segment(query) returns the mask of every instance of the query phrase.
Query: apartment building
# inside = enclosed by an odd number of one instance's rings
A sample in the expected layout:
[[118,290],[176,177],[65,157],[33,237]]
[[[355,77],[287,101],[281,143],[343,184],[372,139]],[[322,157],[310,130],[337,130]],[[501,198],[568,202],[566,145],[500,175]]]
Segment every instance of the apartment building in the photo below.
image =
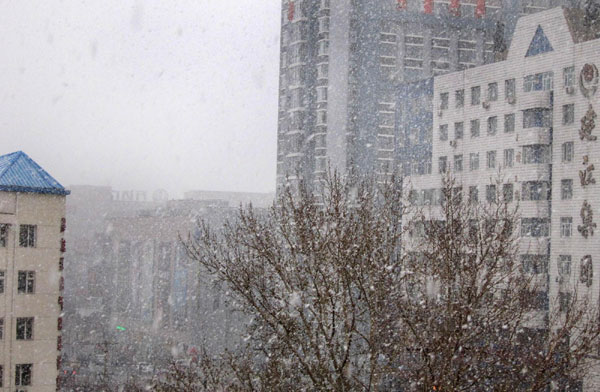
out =
[[65,228],[65,198],[70,193],[22,151],[0,156],[0,376],[0,390],[9,391],[47,392],[58,390],[58,370],[61,360],[63,296],[63,254],[65,250],[64,234]]
[[[600,244],[594,236],[600,199],[595,177],[595,166],[599,166],[600,148],[595,121],[596,111],[600,109],[599,77],[600,49],[600,29],[597,22],[590,22],[580,10],[556,8],[521,18],[517,24],[510,48],[505,61],[435,77],[433,84],[433,119],[432,174],[411,176],[407,181],[414,189],[413,195],[417,204],[434,204],[444,173],[449,172],[462,186],[463,197],[482,202],[490,201],[499,197],[519,202],[521,215],[520,240],[521,257],[525,271],[539,275],[548,282],[548,292],[540,294],[540,306],[545,309],[558,297],[559,303],[572,295],[574,289],[590,294],[594,298],[600,298],[600,283],[597,272],[600,259]],[[587,380],[586,390],[598,390],[597,380]]]
[[318,180],[329,168],[345,173],[370,173],[385,178],[398,168],[398,160],[405,156],[406,151],[401,142],[410,131],[397,115],[396,97],[400,85],[493,62],[503,58],[517,19],[521,16],[547,9],[553,6],[580,3],[573,0],[473,0],[452,1],[442,0],[282,0],[282,11],[277,171],[278,188],[288,179],[292,183],[301,179],[308,183]]

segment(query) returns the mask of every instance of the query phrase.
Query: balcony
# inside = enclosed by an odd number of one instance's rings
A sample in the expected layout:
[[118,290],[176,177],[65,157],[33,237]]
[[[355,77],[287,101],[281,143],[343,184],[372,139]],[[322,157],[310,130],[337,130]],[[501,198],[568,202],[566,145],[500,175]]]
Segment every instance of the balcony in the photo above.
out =
[[518,133],[518,146],[531,145],[551,145],[551,128],[547,127],[530,127],[532,128],[527,128]]
[[523,215],[521,216],[530,217],[549,218],[551,209],[550,205],[550,201],[546,200],[542,200],[538,201],[520,201],[519,212]]
[[518,97],[517,101],[520,110],[524,110],[538,108],[542,108],[551,109],[553,105],[553,92],[548,90],[543,90],[541,91],[534,91],[523,93]]

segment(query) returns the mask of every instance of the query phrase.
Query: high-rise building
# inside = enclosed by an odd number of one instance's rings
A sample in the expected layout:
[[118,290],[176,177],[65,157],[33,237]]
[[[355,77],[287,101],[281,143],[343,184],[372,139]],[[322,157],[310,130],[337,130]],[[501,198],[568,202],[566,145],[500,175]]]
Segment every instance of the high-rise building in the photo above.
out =
[[57,390],[62,340],[62,332],[63,282],[62,278],[65,222],[65,198],[70,193],[24,153],[19,151],[11,154],[0,156],[0,369],[0,390],[48,392]]
[[[420,206],[430,205],[435,215],[443,176],[449,173],[455,180],[464,198],[476,204],[504,200],[514,207],[518,202],[520,215],[519,250],[523,271],[547,283],[545,291],[539,291],[539,311],[548,312],[550,304],[566,305],[577,294],[597,301],[600,287],[597,271],[600,253],[595,212],[600,204],[595,168],[599,166],[600,148],[599,131],[595,121],[600,102],[600,22],[589,23],[583,11],[559,7],[520,19],[505,61],[434,77],[433,82],[433,110],[432,174],[415,173],[406,180],[411,186],[411,201]],[[596,391],[600,386],[600,371],[585,381],[585,390]]]
[[396,104],[400,85],[429,78],[436,75],[490,63],[503,58],[517,19],[521,16],[563,4],[580,3],[574,0],[349,0],[282,0],[282,13],[277,170],[278,188],[287,178],[291,181],[302,179],[310,184],[330,168],[345,173],[372,173],[385,177],[396,170],[402,159],[404,133],[412,131],[399,124]]

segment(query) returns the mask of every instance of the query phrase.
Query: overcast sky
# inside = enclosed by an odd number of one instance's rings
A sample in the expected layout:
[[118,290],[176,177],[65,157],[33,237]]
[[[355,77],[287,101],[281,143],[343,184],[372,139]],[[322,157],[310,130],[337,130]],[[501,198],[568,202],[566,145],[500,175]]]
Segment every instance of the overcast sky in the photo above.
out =
[[110,185],[117,189],[151,190],[164,187],[175,197],[190,189],[271,192],[275,185],[280,0],[0,0],[0,129],[2,133],[0,155],[22,149],[64,185],[81,184]]

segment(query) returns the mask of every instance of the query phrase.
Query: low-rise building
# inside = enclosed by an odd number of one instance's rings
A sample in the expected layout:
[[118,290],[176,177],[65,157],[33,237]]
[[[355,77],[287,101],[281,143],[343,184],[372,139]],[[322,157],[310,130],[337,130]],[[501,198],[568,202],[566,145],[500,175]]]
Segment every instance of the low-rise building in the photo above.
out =
[[64,283],[62,275],[63,263],[65,220],[65,199],[69,192],[22,151],[0,156],[0,381],[0,391],[48,392],[58,390],[58,372],[61,360],[63,299],[62,292]]

